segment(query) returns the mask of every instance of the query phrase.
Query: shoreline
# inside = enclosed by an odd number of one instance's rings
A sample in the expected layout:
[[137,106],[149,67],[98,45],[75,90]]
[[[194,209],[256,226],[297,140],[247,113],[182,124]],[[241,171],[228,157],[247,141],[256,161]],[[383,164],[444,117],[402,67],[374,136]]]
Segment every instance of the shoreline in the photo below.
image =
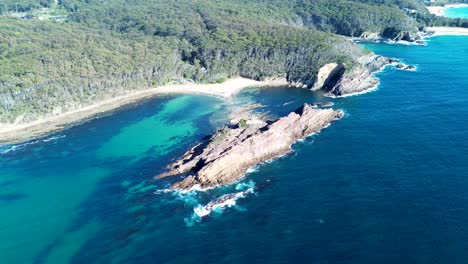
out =
[[212,96],[220,98],[228,99],[246,88],[255,87],[284,86],[289,84],[284,80],[259,81],[239,77],[231,79],[219,84],[191,84],[169,85],[137,91],[129,91],[128,94],[109,99],[58,115],[45,117],[32,122],[21,124],[0,124],[0,145],[4,145],[15,144],[42,137],[48,134],[60,131],[80,122],[88,120],[101,114],[107,112],[147,99],[160,95],[179,94],[194,94]]
[[449,5],[441,6],[428,6],[427,8],[431,14],[433,14],[437,16],[445,16],[444,13],[447,9],[454,8],[463,8],[468,7],[468,4],[447,4]]
[[428,37],[441,36],[458,36],[456,35],[463,36],[467,36],[468,34],[468,28],[454,27],[429,27],[425,30],[428,32],[432,32],[434,33],[430,36]]

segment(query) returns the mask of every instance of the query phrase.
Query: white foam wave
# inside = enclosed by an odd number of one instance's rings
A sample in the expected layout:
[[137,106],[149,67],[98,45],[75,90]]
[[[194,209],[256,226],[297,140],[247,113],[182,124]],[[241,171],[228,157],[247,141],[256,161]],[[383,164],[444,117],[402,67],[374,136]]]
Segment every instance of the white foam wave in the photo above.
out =
[[194,214],[201,218],[207,216],[213,212],[221,212],[226,208],[228,208],[236,205],[236,201],[241,198],[243,198],[247,195],[254,192],[254,188],[249,188],[245,190],[240,192],[228,194],[224,195],[213,201],[212,201],[206,205],[197,205],[194,209]]
[[205,206],[199,205],[195,208],[194,209],[195,214],[200,217],[204,217],[210,214],[211,212],[216,211],[220,212],[221,211],[225,208],[231,207],[236,205],[236,200],[234,199],[229,199],[231,200],[226,200],[225,202],[217,204],[212,208],[208,208]]
[[375,86],[370,88],[363,91],[351,93],[343,95],[337,96],[332,94],[328,94],[324,95],[327,97],[334,98],[342,98],[356,96],[373,92],[378,90],[379,84],[378,84]]
[[154,192],[155,195],[159,195],[169,193],[173,193],[174,191],[174,189],[166,188],[164,189],[159,189]]
[[6,154],[20,150],[28,146],[36,144],[40,142],[39,140],[35,141],[20,144],[16,145],[9,146],[5,148],[5,149],[0,152],[0,154],[4,155]]
[[185,204],[191,205],[195,205],[199,203],[198,198],[198,194],[199,195],[198,191],[192,190],[185,190],[173,189],[168,186],[166,188],[155,190],[154,193],[156,195],[160,195],[169,194],[173,196],[175,200],[177,200],[181,201]]
[[418,67],[414,66],[416,67],[413,69],[404,69],[396,67],[395,68],[396,70],[405,71],[415,72],[418,71]]
[[397,41],[383,41],[387,44],[398,45],[417,46],[425,46],[425,44],[421,43],[412,42],[401,40]]
[[56,135],[58,136],[53,136],[49,138],[43,139],[42,142],[47,142],[45,143],[55,141],[66,137],[66,135]]
[[26,147],[30,146],[43,142],[43,143],[47,143],[55,141],[60,139],[66,137],[65,135],[58,135],[56,136],[55,136],[39,140],[32,141],[24,143],[13,145],[4,146],[3,148],[0,148],[0,153],[1,155],[5,155],[11,153],[25,148]]
[[254,167],[251,167],[247,169],[245,174],[248,174],[253,173],[258,171],[258,167],[256,166],[252,166]]
[[282,106],[286,106],[295,102],[295,100],[291,100],[293,101],[286,102],[282,104]]
[[252,189],[252,191],[255,187],[255,182],[254,182],[251,180],[247,182],[243,182],[236,185],[235,189],[241,191],[248,189]]

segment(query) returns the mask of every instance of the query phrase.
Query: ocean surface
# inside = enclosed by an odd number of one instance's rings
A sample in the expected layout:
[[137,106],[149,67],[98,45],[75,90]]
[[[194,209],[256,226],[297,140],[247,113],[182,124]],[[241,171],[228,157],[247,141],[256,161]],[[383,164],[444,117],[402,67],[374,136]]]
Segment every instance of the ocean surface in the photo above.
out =
[[462,7],[460,8],[449,8],[444,11],[444,16],[454,18],[468,18],[468,7]]
[[[383,55],[398,58],[417,67],[417,71],[411,72],[389,68],[378,74],[382,84],[375,91],[362,95],[330,100],[320,94],[292,88],[248,89],[230,102],[208,97],[187,95],[161,97],[130,106],[48,137],[18,145],[0,147],[0,263],[339,263],[365,264],[424,263],[468,263],[468,65],[468,36],[443,36],[430,39],[427,46],[378,44],[367,44],[367,48]],[[169,162],[229,119],[228,113],[236,108],[257,102],[264,105],[259,111],[273,117],[284,115],[303,104],[330,101],[346,112],[346,116],[318,134],[294,145],[294,153],[254,168],[239,183],[205,192],[179,193],[167,191],[167,187],[176,179],[153,180]],[[224,194],[238,194],[222,208],[203,213],[201,207]]]

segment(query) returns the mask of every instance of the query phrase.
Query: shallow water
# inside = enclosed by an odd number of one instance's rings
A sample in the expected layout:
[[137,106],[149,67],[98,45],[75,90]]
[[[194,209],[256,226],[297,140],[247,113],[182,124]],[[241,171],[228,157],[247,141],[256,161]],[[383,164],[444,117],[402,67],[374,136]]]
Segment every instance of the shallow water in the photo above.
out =
[[449,8],[444,11],[444,16],[452,18],[468,18],[468,7],[463,7],[461,8]]
[[[198,96],[174,96],[158,98],[123,109],[46,138],[17,146],[0,147],[0,259],[2,263],[271,263],[298,262],[329,263],[465,263],[468,258],[468,179],[468,111],[467,76],[468,37],[449,36],[430,38],[428,46],[370,44],[366,46],[380,54],[399,58],[419,68],[415,73],[390,68],[378,74],[382,82],[378,90],[367,94],[339,99],[329,99],[297,88],[248,89],[232,101],[224,102],[213,98]],[[294,146],[294,153],[253,168],[240,183],[200,193],[176,193],[164,191],[174,179],[152,180],[153,176],[163,171],[166,164],[227,120],[230,109],[254,102],[265,105],[260,111],[273,117],[284,115],[306,102],[332,101],[346,112],[346,117],[319,133]],[[233,201],[232,206],[218,209],[203,218],[196,216],[194,209],[226,194],[241,192],[253,187],[255,192]]]

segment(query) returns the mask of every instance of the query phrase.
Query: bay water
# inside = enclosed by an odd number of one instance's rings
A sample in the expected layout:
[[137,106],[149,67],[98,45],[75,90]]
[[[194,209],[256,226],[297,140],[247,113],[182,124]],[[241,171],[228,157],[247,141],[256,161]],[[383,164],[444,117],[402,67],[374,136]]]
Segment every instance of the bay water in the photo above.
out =
[[[428,39],[428,46],[379,44],[364,44],[378,54],[401,59],[404,63],[418,66],[416,71],[402,71],[390,67],[377,75],[382,81],[377,90],[362,95],[330,100],[322,94],[294,88],[247,89],[232,100],[225,101],[210,97],[186,95],[160,97],[126,107],[47,137],[21,144],[0,147],[0,263],[341,263],[466,263],[468,256],[468,83],[468,36],[441,36]],[[177,193],[166,190],[176,178],[154,179],[168,163],[227,121],[232,110],[253,103],[261,103],[264,107],[257,110],[273,117],[285,115],[303,104],[330,101],[346,112],[345,117],[316,135],[294,145],[293,153],[255,167],[238,183],[204,192]],[[254,192],[236,200],[231,207],[213,211],[206,217],[199,217],[193,210],[225,194],[238,192],[252,187]]]

